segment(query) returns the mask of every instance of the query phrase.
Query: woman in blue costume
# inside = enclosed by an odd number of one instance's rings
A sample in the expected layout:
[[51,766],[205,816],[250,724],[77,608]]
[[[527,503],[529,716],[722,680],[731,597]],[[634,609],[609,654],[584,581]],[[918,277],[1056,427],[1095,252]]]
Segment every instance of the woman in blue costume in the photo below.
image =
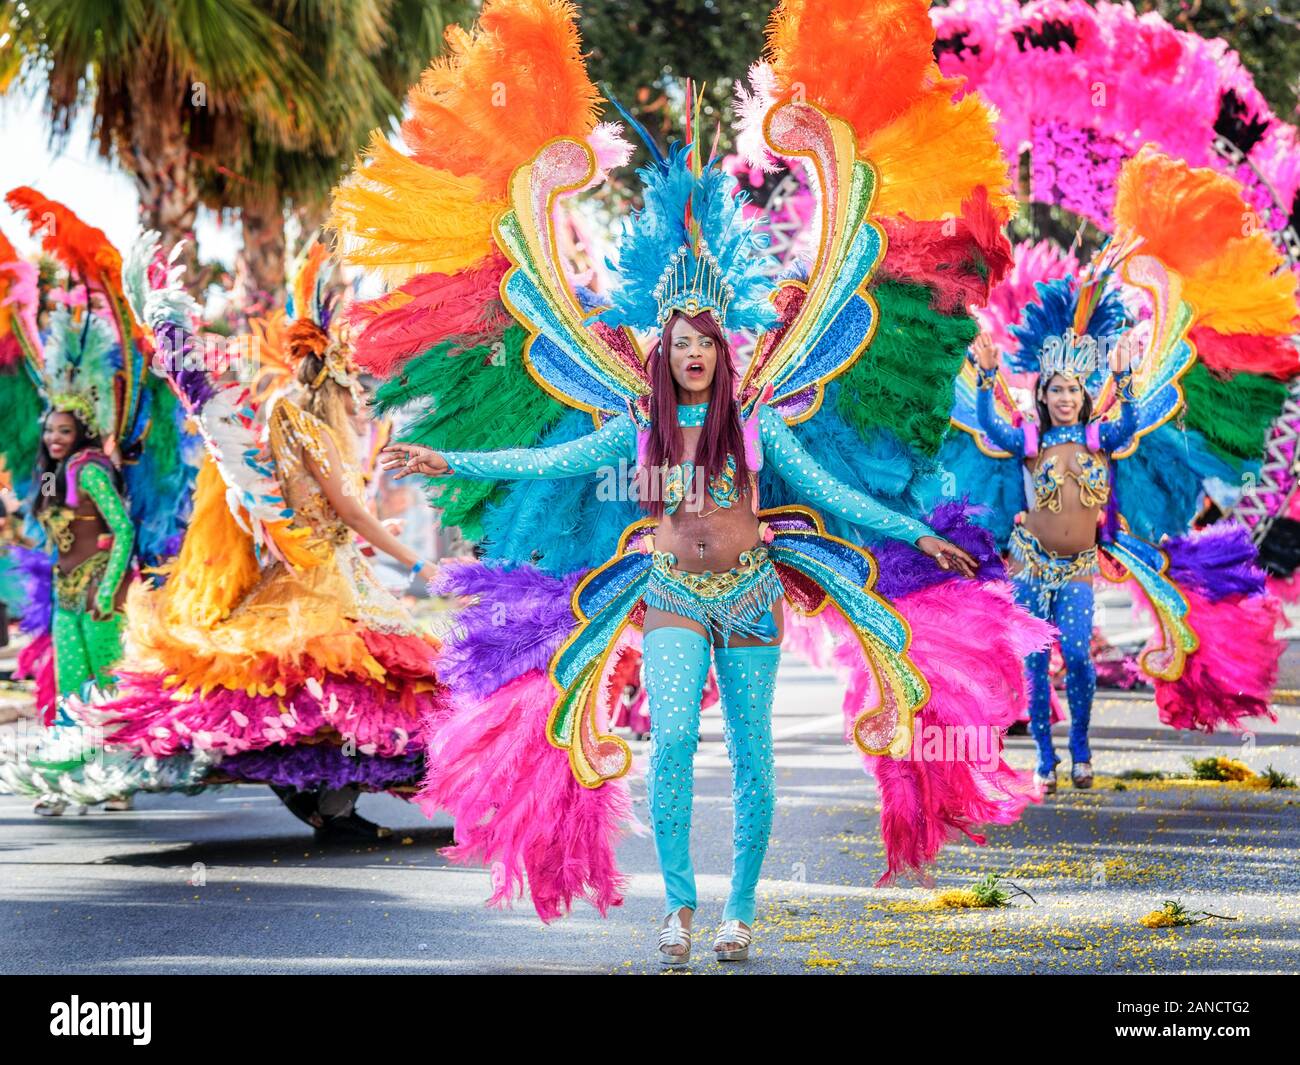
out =
[[[977,361],[977,415],[979,427],[998,448],[1023,461],[1032,483],[1032,508],[1017,515],[1009,543],[1018,602],[1037,616],[1056,624],[1067,673],[1066,688],[1070,711],[1071,778],[1075,787],[1090,788],[1093,778],[1088,732],[1096,678],[1091,656],[1094,599],[1093,578],[1098,572],[1098,527],[1111,493],[1110,455],[1130,445],[1138,425],[1132,384],[1130,335],[1122,334],[1110,353],[1110,365],[1119,402],[1119,418],[1094,422],[1086,377],[1097,369],[1098,346],[1090,335],[1082,345],[1071,334],[1045,352],[1036,390],[1037,419],[1015,427],[995,412],[993,396],[1000,356],[988,333],[981,333],[972,347]],[[1038,748],[1035,782],[1049,794],[1057,789],[1056,765],[1059,761],[1051,738],[1049,650],[1033,653],[1027,663],[1031,691],[1030,727]]]
[[[590,619],[559,654],[551,672],[565,693],[577,691],[608,640],[599,615],[583,601],[584,590],[623,618],[643,599],[644,665],[653,741],[646,781],[658,857],[665,881],[667,914],[659,939],[660,961],[674,967],[688,963],[697,890],[689,851],[694,753],[698,742],[700,703],[712,652],[722,698],[725,738],[732,767],[734,815],[732,887],[713,948],[719,961],[747,958],[759,875],[772,824],[774,799],[771,710],[784,625],[781,601],[786,592],[776,561],[816,575],[856,626],[882,634],[902,621],[870,591],[866,555],[824,533],[805,509],[759,514],[758,471],[770,467],[808,502],[875,534],[904,541],[956,574],[974,575],[975,559],[925,526],[835,479],[808,454],[770,399],[783,382],[811,369],[790,354],[752,367],[741,383],[725,333],[776,325],[769,287],[731,179],[711,164],[701,168],[689,149],[672,153],[645,170],[647,209],[622,247],[623,283],[599,321],[659,331],[645,364],[645,390],[586,437],[554,446],[474,453],[395,443],[385,450],[384,467],[398,473],[507,479],[573,477],[601,473],[605,484],[629,467],[637,469],[630,492],[652,516],[624,533],[625,553],[589,578],[574,599]],[[911,709],[923,700],[924,681],[901,655],[882,668],[886,701]],[[533,282],[526,262],[502,287],[511,304],[530,298],[523,282]],[[649,283],[637,283],[635,263],[653,263]],[[865,254],[845,272],[871,268]],[[545,333],[535,341],[532,357],[539,362]],[[819,558],[800,564],[795,555],[806,550]]]
[[653,535],[653,562],[645,592],[644,661],[653,743],[647,780],[658,855],[665,881],[668,913],[660,940],[665,964],[680,964],[689,957],[691,920],[697,899],[689,850],[693,756],[698,742],[700,702],[713,651],[722,699],[725,738],[732,767],[735,808],[732,887],[714,949],[721,961],[747,958],[755,907],[755,889],[770,833],[774,801],[771,713],[783,629],[782,584],[767,549],[768,529],[757,515],[757,469],[768,467],[826,511],[879,534],[906,541],[947,567],[972,576],[975,560],[925,526],[836,481],[809,456],[776,410],[760,406],[750,424],[742,427],[734,391],[736,377],[731,352],[717,320],[727,321],[727,300],[710,307],[696,290],[683,289],[666,296],[659,314],[667,316],[661,341],[651,353],[652,405],[661,416],[639,434],[631,418],[616,417],[585,438],[551,447],[482,453],[433,450],[401,443],[387,448],[386,468],[435,476],[456,474],[504,479],[567,477],[617,469],[621,460],[639,464],[638,485],[644,506],[663,515]]

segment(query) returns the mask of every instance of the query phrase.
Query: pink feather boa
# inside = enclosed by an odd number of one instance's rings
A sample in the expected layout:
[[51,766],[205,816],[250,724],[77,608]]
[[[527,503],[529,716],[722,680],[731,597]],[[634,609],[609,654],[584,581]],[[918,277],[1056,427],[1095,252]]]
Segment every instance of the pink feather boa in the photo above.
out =
[[[961,48],[939,51],[938,62],[944,76],[966,76],[966,92],[978,92],[999,110],[997,134],[1008,160],[1018,159],[1022,144],[1032,141],[1035,124],[1047,120],[1115,139],[1134,153],[1146,140],[1158,143],[1165,152],[1194,166],[1212,166],[1232,174],[1232,166],[1211,151],[1221,93],[1231,89],[1266,129],[1250,157],[1282,204],[1290,204],[1300,184],[1300,149],[1295,128],[1274,115],[1235,52],[1221,39],[1207,39],[1176,29],[1157,14],[1138,15],[1130,5],[1078,0],[970,0],[930,10],[940,44],[962,40]],[[1022,47],[1017,35],[1040,33],[1047,22],[1068,24],[1077,40],[1074,47]],[[1286,211],[1269,211],[1265,186],[1253,182],[1247,193],[1269,229],[1281,230]],[[1097,85],[1106,88],[1105,105],[1099,105]]]
[[[1256,717],[1278,720],[1269,705],[1284,644],[1275,637],[1276,626],[1284,620],[1281,602],[1271,595],[1247,597],[1233,596],[1214,602],[1183,584],[1179,586],[1190,606],[1188,620],[1199,639],[1199,650],[1188,656],[1182,677],[1175,681],[1154,680],[1156,699],[1161,720],[1172,727],[1212,732],[1221,727],[1240,731],[1246,727],[1245,718]],[[1131,581],[1135,613],[1152,617],[1151,603],[1135,583]]]
[[494,890],[487,905],[503,908],[525,893],[525,882],[537,915],[546,923],[569,912],[575,898],[584,897],[603,914],[622,903],[627,879],[617,868],[614,851],[626,822],[632,821],[631,799],[625,779],[614,780],[589,790],[575,780],[565,751],[551,745],[544,733],[556,690],[544,672],[536,669],[517,677],[484,698],[426,718],[428,772],[416,801],[428,816],[441,809],[454,815],[456,844],[441,850],[453,863],[492,865]]
[[[978,825],[1014,823],[1028,804],[1040,801],[1028,773],[1012,769],[1001,756],[1003,731],[1016,720],[1027,703],[1024,657],[1048,644],[1055,630],[1016,605],[1009,585],[1002,581],[983,584],[949,581],[899,598],[892,603],[912,627],[911,659],[931,684],[931,699],[917,717],[913,747],[908,758],[863,756],[865,768],[875,773],[881,792],[881,822],[887,865],[877,887],[909,875],[929,883],[925,867],[935,859],[944,844],[963,835],[982,845]],[[852,711],[864,686],[875,684],[871,674],[863,669],[846,619],[832,608],[813,619],[789,615],[787,642],[819,665],[838,667],[847,679],[845,735],[851,735]],[[974,750],[963,750],[949,742],[958,738],[974,741]]]

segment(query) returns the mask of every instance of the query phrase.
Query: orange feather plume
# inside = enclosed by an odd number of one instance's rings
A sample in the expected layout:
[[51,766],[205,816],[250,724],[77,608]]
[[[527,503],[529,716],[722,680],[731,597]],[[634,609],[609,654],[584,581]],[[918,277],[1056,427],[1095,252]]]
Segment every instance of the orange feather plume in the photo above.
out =
[[227,505],[226,486],[212,459],[205,456],[197,478],[192,517],[178,557],[169,568],[170,576],[159,595],[166,600],[165,616],[168,622],[210,626],[224,619],[260,578],[260,568],[250,536],[238,523]]
[[782,90],[778,100],[799,96],[850,122],[860,142],[900,116],[925,94],[938,91],[948,96],[962,84],[962,79],[943,79],[932,54],[935,35],[925,0],[786,0],[772,14],[767,28],[768,56]]
[[1121,168],[1113,214],[1117,231],[1127,231],[1141,238],[1139,252],[1155,256],[1184,278],[1184,295],[1196,310],[1195,322],[1224,334],[1241,333],[1283,335],[1296,331],[1298,281],[1292,271],[1280,269],[1284,261],[1241,193],[1241,187],[1234,179],[1207,168],[1196,168],[1165,155],[1149,143]]
[[375,270],[394,286],[423,273],[454,274],[474,267],[494,253],[492,224],[505,211],[509,180],[515,169],[531,160],[541,146],[555,137],[585,138],[596,125],[600,96],[587,75],[580,47],[575,6],[567,0],[487,0],[472,32],[454,25],[446,31],[448,54],[434,61],[408,95],[409,116],[400,127],[406,155],[376,131],[361,163],[335,190],[329,226],[339,234],[341,255],[345,262]]
[[1190,276],[1206,261],[1218,255],[1230,241],[1243,235],[1249,212],[1241,198],[1239,185],[1232,179],[1206,168],[1196,168],[1162,153],[1153,144],[1145,144],[1136,156],[1123,163],[1117,187],[1114,217],[1117,229],[1126,229],[1142,236],[1142,252],[1154,256],[1184,276]]
[[40,238],[44,250],[58,258],[61,263],[93,287],[120,296],[122,259],[103,231],[85,223],[63,204],[49,199],[30,187],[23,186],[11,190],[4,198],[11,208],[27,216],[33,236]]
[[511,172],[532,158],[542,145],[554,137],[585,137],[596,125],[600,95],[587,76],[577,26],[577,8],[567,0],[488,0],[473,31],[453,25],[445,32],[449,53],[433,62],[407,97],[411,115],[402,124],[403,139],[418,162],[462,176],[474,175],[482,180],[487,197],[504,198]]
[[771,16],[767,31],[767,56],[777,80],[776,100],[804,99],[848,122],[856,135],[858,157],[875,163],[881,174],[881,187],[872,212],[880,216],[905,215],[917,221],[959,217],[962,205],[983,188],[998,222],[1005,222],[1016,209],[1009,167],[997,142],[990,110],[977,93],[953,100],[965,79],[942,77],[933,55],[934,33],[926,0],[784,0]]
[[998,224],[1005,223],[1018,206],[1010,188],[1010,169],[996,140],[991,113],[980,97],[972,94],[954,102],[945,94],[927,93],[897,119],[859,142],[859,156],[873,161],[881,172],[880,190],[872,211],[883,216],[904,214],[915,220],[937,221],[961,216],[962,205],[983,189]]

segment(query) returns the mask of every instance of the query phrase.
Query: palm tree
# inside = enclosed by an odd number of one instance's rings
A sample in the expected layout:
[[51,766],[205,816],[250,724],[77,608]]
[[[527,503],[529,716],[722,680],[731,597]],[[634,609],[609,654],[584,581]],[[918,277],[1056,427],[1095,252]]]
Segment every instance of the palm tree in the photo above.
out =
[[402,94],[435,53],[446,23],[473,13],[469,0],[6,0],[0,8],[0,92],[43,87],[54,141],[65,138],[76,115],[87,107],[94,114],[94,136],[102,154],[119,162],[136,180],[142,223],[161,232],[168,243],[191,235],[198,204],[240,210],[245,247],[240,259],[246,292],[277,302],[282,291],[284,266],[284,211],[288,205],[310,230],[319,222],[328,193],[374,128],[388,125],[400,113]]
[[210,167],[204,171],[206,202],[240,209],[243,240],[239,273],[244,290],[243,302],[254,306],[278,302],[283,288],[286,212],[293,212],[305,234],[317,229],[327,210],[330,190],[343,175],[374,128],[389,126],[400,113],[405,92],[438,50],[447,23],[471,17],[474,6],[465,0],[354,0],[349,4],[326,0],[261,0],[258,6],[295,40],[299,56],[316,74],[326,94],[317,104],[330,116],[328,129],[304,146],[291,145],[253,125],[247,126],[242,168]]
[[53,142],[66,138],[75,117],[86,108],[93,113],[93,136],[103,156],[117,160],[133,177],[139,194],[141,221],[170,242],[191,236],[205,167],[241,166],[249,126],[274,143],[303,149],[331,125],[330,100],[317,73],[303,59],[291,34],[252,0],[6,0],[0,8],[0,34],[6,58],[0,64],[0,90],[43,87]]

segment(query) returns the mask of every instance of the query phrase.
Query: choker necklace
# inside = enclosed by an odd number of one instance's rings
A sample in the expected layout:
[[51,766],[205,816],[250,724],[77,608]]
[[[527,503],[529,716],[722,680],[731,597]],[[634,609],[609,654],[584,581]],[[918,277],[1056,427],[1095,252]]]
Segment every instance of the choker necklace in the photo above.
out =
[[703,427],[709,407],[708,403],[700,404],[679,404],[676,408],[679,427]]
[[1085,443],[1085,426],[1078,423],[1068,425],[1056,425],[1046,430],[1042,435],[1041,446],[1046,447],[1062,443]]

